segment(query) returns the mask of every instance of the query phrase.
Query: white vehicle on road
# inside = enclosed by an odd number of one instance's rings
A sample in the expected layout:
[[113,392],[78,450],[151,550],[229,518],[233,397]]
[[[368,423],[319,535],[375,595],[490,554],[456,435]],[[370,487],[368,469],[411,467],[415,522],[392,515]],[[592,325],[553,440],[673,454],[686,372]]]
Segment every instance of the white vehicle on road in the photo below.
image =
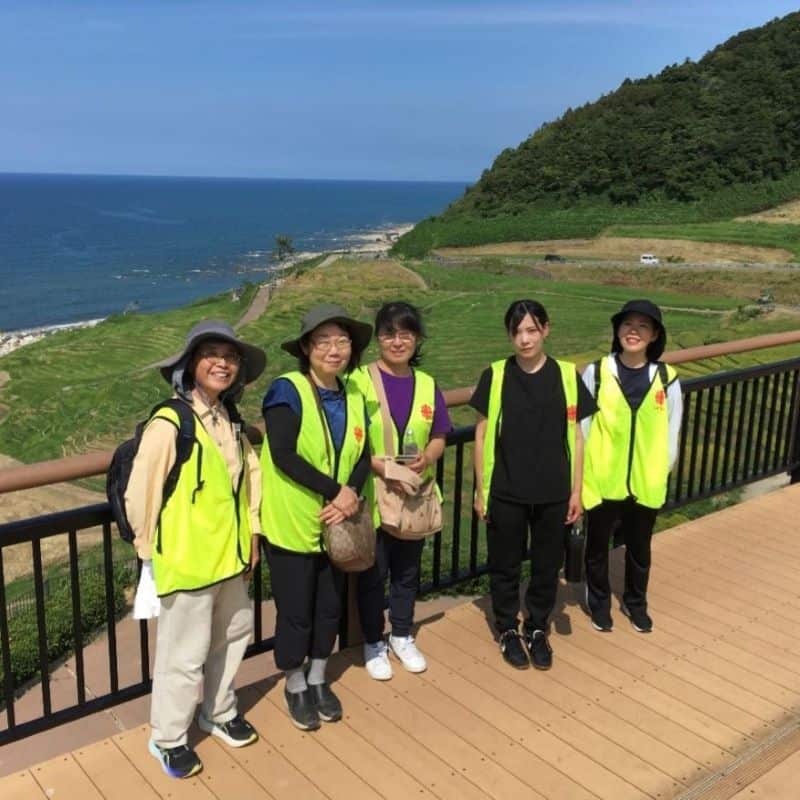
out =
[[647,253],[640,255],[640,263],[646,265],[659,265],[659,258],[652,254]]

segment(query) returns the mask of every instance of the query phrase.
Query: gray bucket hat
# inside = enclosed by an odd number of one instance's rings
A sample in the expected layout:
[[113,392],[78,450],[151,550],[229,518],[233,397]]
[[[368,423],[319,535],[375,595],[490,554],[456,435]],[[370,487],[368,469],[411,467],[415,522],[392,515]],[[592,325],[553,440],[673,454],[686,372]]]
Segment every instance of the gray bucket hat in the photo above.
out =
[[248,344],[239,339],[231,327],[225,322],[217,320],[203,320],[192,327],[187,336],[183,349],[158,364],[161,374],[168,383],[174,384],[174,372],[176,367],[186,367],[191,354],[201,342],[211,340],[228,342],[235,346],[242,355],[242,363],[239,379],[245,384],[251,383],[261,375],[265,368],[267,360],[263,350],[253,345]]
[[281,345],[282,349],[298,358],[302,357],[301,339],[321,325],[330,322],[338,323],[349,332],[353,345],[353,350],[359,354],[363,352],[369,344],[372,333],[372,326],[354,319],[341,306],[334,304],[320,304],[310,309],[301,320],[301,329],[297,338],[285,341]]

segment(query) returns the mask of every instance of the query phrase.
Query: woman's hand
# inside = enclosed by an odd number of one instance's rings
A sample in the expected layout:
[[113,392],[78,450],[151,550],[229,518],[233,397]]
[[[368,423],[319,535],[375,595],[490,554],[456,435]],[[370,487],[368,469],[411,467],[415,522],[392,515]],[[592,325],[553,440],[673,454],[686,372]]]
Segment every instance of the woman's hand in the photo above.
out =
[[251,538],[251,553],[249,566],[243,574],[243,579],[246,581],[250,579],[260,561],[260,540],[261,538],[259,534],[253,534]]
[[359,498],[353,489],[348,486],[342,486],[335,498],[329,503],[324,506],[320,513],[320,517],[321,521],[327,524],[336,524],[353,515],[358,511],[359,505]]
[[331,503],[329,503],[324,506],[319,515],[321,522],[328,525],[337,524],[344,521],[347,517],[343,514],[341,510]]
[[573,491],[570,496],[568,503],[567,517],[565,521],[568,526],[576,522],[583,513],[583,509],[581,501],[581,495],[580,491]]
[[405,463],[406,466],[417,474],[421,474],[428,467],[429,463],[427,456],[424,451],[417,454],[417,456],[411,461]]
[[473,504],[473,507],[478,517],[482,521],[486,521],[486,515],[483,501],[481,492],[476,491]]

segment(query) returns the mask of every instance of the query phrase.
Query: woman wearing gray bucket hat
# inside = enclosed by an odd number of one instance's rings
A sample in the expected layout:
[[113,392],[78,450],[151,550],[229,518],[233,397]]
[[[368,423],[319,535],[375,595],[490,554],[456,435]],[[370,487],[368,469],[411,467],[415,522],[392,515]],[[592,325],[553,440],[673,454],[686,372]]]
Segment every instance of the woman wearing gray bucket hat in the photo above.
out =
[[[199,727],[234,748],[249,745],[259,736],[238,711],[232,684],[252,632],[253,614],[245,582],[259,558],[261,478],[258,459],[242,432],[242,422],[234,404],[246,385],[259,377],[267,362],[263,350],[240,340],[227,323],[207,319],[191,328],[182,350],[159,364],[160,372],[176,393],[173,401],[157,406],[142,434],[125,494],[125,504],[137,551],[144,564],[135,604],[135,617],[159,616],[153,681],[149,751],[171,777],[186,778],[199,772],[203,765],[186,740],[202,683],[202,700],[198,721]],[[173,489],[164,503],[164,487],[181,451],[182,459]]]
[[587,513],[586,573],[587,603],[593,627],[602,632],[612,631],[611,594],[608,571],[610,538],[616,525],[620,523],[626,547],[624,590],[620,609],[638,632],[650,632],[653,624],[647,608],[647,590],[651,561],[651,539],[657,512],[665,501],[668,475],[677,455],[682,413],[681,388],[674,368],[659,361],[665,347],[667,336],[660,309],[648,299],[629,300],[611,319],[613,334],[611,354],[588,366],[581,377],[596,399],[600,411],[586,424],[585,435],[587,439],[582,500]]
[[263,498],[261,520],[277,613],[274,656],[277,666],[286,673],[285,700],[292,722],[303,730],[318,728],[321,720],[331,722],[342,718],[341,704],[326,682],[326,665],[338,632],[345,577],[329,560],[321,544],[322,524],[334,524],[356,513],[371,464],[367,437],[364,398],[349,376],[370,340],[372,327],[353,319],[342,307],[326,303],[313,308],[302,318],[299,335],[281,346],[298,359],[298,368],[275,379],[262,402],[267,434],[262,449]]

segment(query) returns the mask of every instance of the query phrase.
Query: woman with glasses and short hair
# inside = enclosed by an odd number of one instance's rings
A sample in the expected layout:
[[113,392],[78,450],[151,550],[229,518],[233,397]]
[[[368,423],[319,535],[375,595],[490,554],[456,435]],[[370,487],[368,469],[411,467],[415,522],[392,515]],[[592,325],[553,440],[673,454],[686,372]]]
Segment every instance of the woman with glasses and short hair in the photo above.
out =
[[364,398],[346,374],[358,366],[360,357],[369,342],[373,328],[350,317],[340,305],[324,304],[313,308],[302,318],[299,336],[283,343],[282,348],[298,359],[298,369],[282,375],[271,384],[262,404],[266,430],[261,459],[263,478],[262,526],[277,612],[274,655],[277,666],[286,673],[285,699],[292,722],[302,730],[316,729],[322,721],[331,722],[341,719],[341,704],[326,681],[326,665],[338,632],[345,575],[332,565],[322,546],[322,524],[336,524],[356,513],[370,466]]
[[[375,330],[379,348],[377,365],[393,427],[391,434],[395,443],[395,454],[403,456],[405,465],[425,480],[435,480],[435,465],[445,449],[445,437],[452,427],[444,398],[431,376],[417,368],[425,335],[421,315],[413,305],[399,301],[385,304],[376,314]],[[377,680],[390,680],[393,668],[387,656],[390,649],[406,670],[417,673],[426,670],[426,660],[416,645],[412,631],[415,601],[420,579],[420,563],[425,539],[398,539],[380,527],[380,519],[377,515],[376,564],[358,575],[358,602],[364,638],[364,658],[368,675]],[[380,402],[369,373],[362,367],[355,376],[366,398],[373,471],[382,478],[386,477],[385,443]],[[390,580],[389,616],[391,629],[388,644],[384,639],[384,593],[387,576]],[[389,481],[393,491],[405,492],[403,483]]]
[[[144,429],[125,493],[125,508],[135,536],[134,544],[143,566],[133,612],[136,618],[158,616],[155,662],[152,687],[150,751],[170,777],[187,778],[202,770],[201,761],[188,743],[187,734],[201,693],[199,727],[234,748],[249,745],[259,736],[238,711],[232,684],[252,633],[253,613],[245,582],[259,558],[261,476],[258,459],[244,435],[233,401],[265,370],[265,352],[238,339],[228,324],[208,319],[191,328],[183,351],[159,364],[162,376],[174,389],[175,400],[158,407]],[[164,503],[164,486],[176,462],[178,437],[184,434],[184,418],[193,421],[193,439],[187,460],[182,463],[173,491]]]

